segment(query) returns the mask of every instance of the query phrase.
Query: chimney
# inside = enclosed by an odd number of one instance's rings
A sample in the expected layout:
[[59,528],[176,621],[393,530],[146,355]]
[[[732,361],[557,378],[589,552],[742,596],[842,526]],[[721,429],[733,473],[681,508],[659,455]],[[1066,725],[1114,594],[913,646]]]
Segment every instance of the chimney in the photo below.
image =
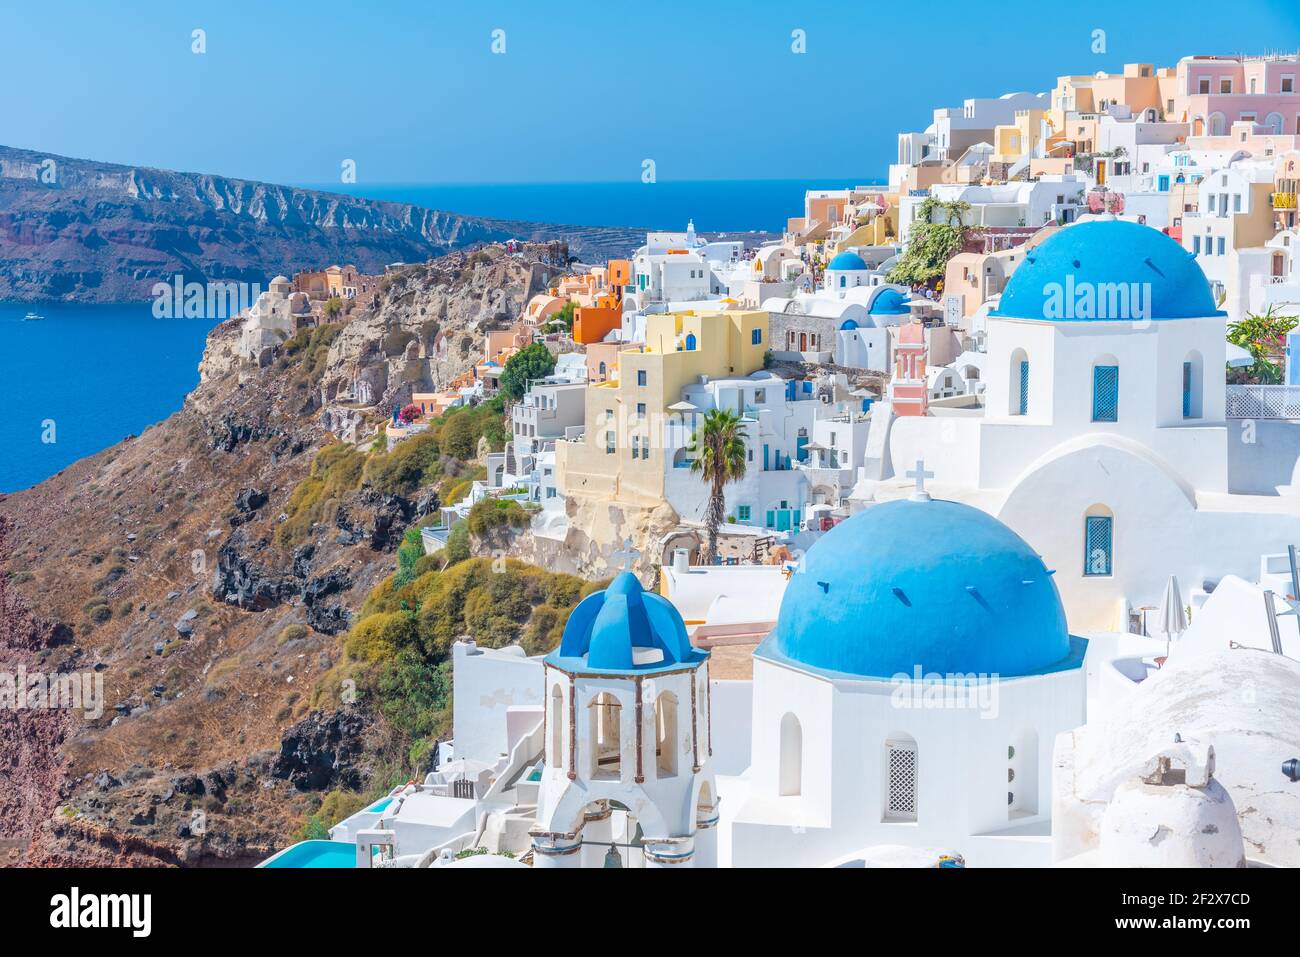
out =
[[689,573],[690,559],[690,551],[685,548],[674,549],[672,566],[674,573],[683,575]]

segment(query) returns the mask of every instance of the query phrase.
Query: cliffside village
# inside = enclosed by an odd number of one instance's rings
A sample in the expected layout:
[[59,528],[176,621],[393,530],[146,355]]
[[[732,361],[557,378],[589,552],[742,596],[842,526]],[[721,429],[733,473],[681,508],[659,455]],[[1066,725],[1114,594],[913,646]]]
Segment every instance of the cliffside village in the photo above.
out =
[[[481,362],[435,392],[411,394],[412,413],[394,407],[386,441],[401,442],[432,416],[494,396],[511,357],[542,343],[555,365],[508,406],[511,442],[487,456],[487,476],[422,536],[433,553],[474,503],[492,496],[528,504],[533,538],[570,548],[575,522],[621,574],[572,612],[559,647],[543,659],[462,639],[454,645],[455,733],[436,771],[334,827],[331,841],[355,845],[357,866],[440,866],[486,850],[500,866],[615,866],[1059,864],[1238,866],[1249,859],[1295,865],[1296,797],[1277,770],[1290,747],[1278,729],[1294,727],[1300,530],[1300,362],[1295,331],[1232,345],[1231,329],[1300,312],[1296,193],[1300,170],[1300,56],[1183,58],[1171,69],[1131,63],[1116,73],[1060,77],[1048,93],[1012,93],[937,110],[924,131],[901,133],[887,184],[809,191],[776,240],[751,247],[740,237],[652,231],[628,258],[572,268],[528,301],[511,326],[484,334]],[[738,416],[745,469],[726,483],[718,560],[703,564],[710,486],[692,467],[700,423],[716,409]],[[277,281],[246,327],[255,355],[268,309],[307,315],[326,292],[359,298],[366,279],[346,270]],[[951,677],[992,676],[1001,696],[990,712],[897,704]],[[1208,688],[1251,687],[1248,698]]]
[[[513,441],[487,458],[487,475],[462,503],[444,503],[444,523],[425,532],[426,548],[439,549],[454,522],[486,495],[533,503],[533,534],[563,543],[570,518],[583,503],[618,506],[622,516],[671,507],[669,520],[634,530],[645,563],[670,566],[678,548],[699,559],[710,489],[691,469],[691,439],[709,409],[735,410],[745,426],[745,475],[728,485],[720,549],[723,563],[762,563],[801,554],[823,533],[865,506],[910,493],[920,472],[944,496],[969,501],[1042,538],[1030,491],[1057,451],[1091,432],[1157,449],[1179,474],[1164,480],[1202,490],[1197,511],[1225,509],[1265,531],[1294,520],[1261,498],[1293,487],[1300,395],[1300,362],[1286,362],[1281,385],[1225,385],[1224,370],[1253,360],[1223,340],[1226,325],[1269,310],[1300,312],[1300,258],[1293,255],[1300,160],[1300,92],[1295,89],[1296,58],[1186,58],[1172,69],[1129,63],[1120,73],[1060,77],[1048,93],[1013,93],[937,110],[925,131],[900,134],[888,184],[809,192],[779,239],[750,249],[742,237],[704,239],[690,222],[682,232],[651,232],[631,257],[568,270],[506,327],[483,333],[481,361],[436,391],[409,395],[425,419],[494,396],[509,358],[535,342],[555,354],[555,368],[508,408]],[[1073,252],[1063,264],[1071,276],[1041,276],[1054,236],[1060,246],[1106,249],[1117,242],[1143,250],[1128,319],[1162,307],[1160,283],[1182,286],[1189,269],[1202,289],[1205,341],[1180,334],[1167,383],[1141,366],[1162,349],[1138,323],[1106,343],[1106,363],[1056,343],[1042,295],[1054,278],[1086,288],[1088,265]],[[335,266],[276,279],[249,317],[241,350],[250,357],[340,302],[368,308],[383,278]],[[1058,532],[1062,593],[1085,586],[1088,620],[1114,628],[1139,620],[1167,578],[1129,561],[1101,587],[1079,565],[1084,523],[1070,518]],[[908,250],[922,223],[960,225],[960,244],[930,280],[906,274]],[[1209,542],[1151,555],[1200,583],[1213,568],[1248,573],[1259,554],[1230,558]],[[584,529],[612,554],[634,531],[616,518]],[[1247,418],[1270,435],[1268,443],[1228,442],[1228,431]],[[386,432],[389,445],[421,430],[423,419],[399,420],[396,406]],[[1027,262],[1035,266],[1031,292],[1010,306],[1005,294]],[[1107,368],[1109,396],[1093,397],[1095,368]],[[1107,289],[1127,285],[1113,272],[1095,277]],[[1180,247],[1168,269],[1144,266]],[[1197,451],[1166,448],[1195,434]],[[1200,450],[1217,429],[1214,453]],[[1111,527],[1108,549],[1125,533]]]

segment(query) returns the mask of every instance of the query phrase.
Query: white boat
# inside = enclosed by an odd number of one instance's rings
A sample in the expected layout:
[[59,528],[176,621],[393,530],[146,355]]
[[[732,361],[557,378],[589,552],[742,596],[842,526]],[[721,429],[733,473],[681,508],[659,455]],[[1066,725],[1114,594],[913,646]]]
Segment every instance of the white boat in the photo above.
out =
[[42,320],[46,317],[40,315],[35,312],[29,312],[24,316],[24,321],[33,321]]

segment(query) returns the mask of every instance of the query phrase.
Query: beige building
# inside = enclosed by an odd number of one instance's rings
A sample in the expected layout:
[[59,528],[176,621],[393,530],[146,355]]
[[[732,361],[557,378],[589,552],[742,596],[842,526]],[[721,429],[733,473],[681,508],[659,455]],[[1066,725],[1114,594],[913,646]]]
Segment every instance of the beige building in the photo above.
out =
[[706,313],[687,312],[647,316],[646,345],[619,353],[617,378],[591,384],[586,391],[585,432],[581,438],[556,443],[556,481],[559,492],[566,496],[600,497],[625,505],[652,509],[664,503],[666,471],[674,464],[665,460],[664,428],[683,419],[681,410],[671,408],[681,402],[683,388],[705,376],[712,378],[747,375],[761,369],[768,344],[768,312],[731,310]]

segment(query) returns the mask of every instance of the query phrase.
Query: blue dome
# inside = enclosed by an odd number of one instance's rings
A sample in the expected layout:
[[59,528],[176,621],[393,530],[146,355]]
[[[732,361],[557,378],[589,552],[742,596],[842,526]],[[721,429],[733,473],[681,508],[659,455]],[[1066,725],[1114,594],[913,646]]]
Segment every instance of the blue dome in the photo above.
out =
[[923,673],[1023,676],[1079,667],[1086,642],[1070,637],[1058,591],[1040,557],[1015,533],[985,512],[955,502],[899,500],[874,506],[836,526],[811,547],[787,587],[775,629],[755,652],[757,656],[822,672],[885,679],[921,668]]
[[569,673],[647,673],[704,661],[709,654],[690,645],[681,615],[671,603],[657,593],[645,592],[635,576],[626,570],[617,575],[604,591],[593,593],[579,603],[568,618],[559,647],[546,657],[546,662]]
[[830,270],[845,271],[862,270],[867,270],[867,266],[859,255],[850,251],[844,251],[834,256],[826,268]]
[[890,288],[883,288],[874,298],[868,311],[870,315],[905,315],[910,314],[909,303],[910,299],[897,290]]
[[[1065,227],[1025,254],[1025,259],[1012,275],[992,316],[1067,321],[1147,319],[1162,320],[1225,315],[1216,306],[1208,283],[1195,258],[1170,237],[1152,227],[1121,220],[1096,220]],[[1125,309],[1124,299],[1114,301],[1110,291],[1121,289],[1138,292]],[[1094,302],[1086,307],[1080,296]]]

